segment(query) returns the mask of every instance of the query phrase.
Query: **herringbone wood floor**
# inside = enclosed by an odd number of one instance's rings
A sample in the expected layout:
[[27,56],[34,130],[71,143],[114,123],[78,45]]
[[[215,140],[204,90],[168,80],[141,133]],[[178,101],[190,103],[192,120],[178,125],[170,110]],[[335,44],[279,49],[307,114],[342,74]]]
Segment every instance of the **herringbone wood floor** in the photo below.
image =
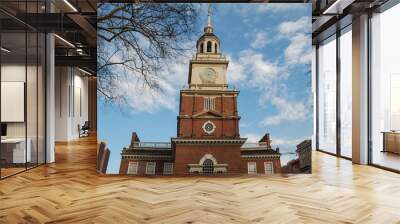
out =
[[40,167],[7,179],[0,181],[0,223],[179,223],[374,223],[400,223],[400,175],[368,166],[353,165],[348,161],[317,152],[313,153],[313,174],[309,175],[238,177],[172,177],[152,178],[138,177],[98,176],[95,171],[96,139],[87,138],[81,141],[57,145],[57,163]]

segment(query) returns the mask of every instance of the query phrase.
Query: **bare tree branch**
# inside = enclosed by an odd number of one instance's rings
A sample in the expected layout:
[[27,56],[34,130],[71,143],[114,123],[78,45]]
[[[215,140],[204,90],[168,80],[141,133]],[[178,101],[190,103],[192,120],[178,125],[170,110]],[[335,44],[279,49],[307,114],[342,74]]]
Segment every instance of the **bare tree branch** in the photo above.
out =
[[187,49],[182,45],[191,40],[195,33],[195,29],[198,15],[197,10],[199,8],[192,4],[162,4],[148,3],[144,4],[116,3],[99,3],[98,8],[98,85],[99,93],[103,95],[108,101],[124,102],[124,94],[117,94],[118,82],[132,78],[139,78],[144,84],[153,89],[162,91],[158,82],[159,78],[159,72],[166,67],[165,61],[183,54]]

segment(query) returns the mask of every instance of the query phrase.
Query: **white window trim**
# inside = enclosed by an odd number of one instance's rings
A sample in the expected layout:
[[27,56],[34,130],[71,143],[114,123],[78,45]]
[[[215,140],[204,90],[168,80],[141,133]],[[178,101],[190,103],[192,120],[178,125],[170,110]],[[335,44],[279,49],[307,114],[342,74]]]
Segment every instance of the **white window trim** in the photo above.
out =
[[[250,162],[246,163],[248,164],[248,174],[257,174],[257,163],[255,162]],[[250,169],[251,165],[254,165],[255,170],[254,171]]]
[[[163,170],[163,174],[168,175],[169,175],[173,174],[174,164],[174,163],[165,162],[163,165],[164,166]],[[167,170],[166,167],[169,166],[170,168],[170,170]]]
[[[153,175],[155,174],[156,166],[156,162],[146,162],[146,167],[145,174],[149,175]],[[153,170],[149,170],[149,168],[150,164],[154,164],[153,168],[154,166]]]
[[[138,174],[139,163],[137,162],[129,162],[128,165],[127,174]],[[131,172],[134,170],[136,172]],[[135,167],[137,168],[134,168]]]
[[[208,121],[204,123],[202,127],[203,131],[207,133],[207,134],[211,134],[215,131],[216,127],[214,123],[209,120]],[[213,127],[213,129],[209,131],[207,129],[206,131],[206,126],[207,124],[211,124]]]
[[[272,162],[264,162],[264,170],[265,174],[271,175],[274,174],[274,167]],[[270,164],[271,169],[271,173],[267,173],[267,169],[265,168],[267,168],[267,164]]]
[[213,97],[204,97],[204,110],[207,111],[215,111],[215,102],[216,100],[215,99],[217,98]]

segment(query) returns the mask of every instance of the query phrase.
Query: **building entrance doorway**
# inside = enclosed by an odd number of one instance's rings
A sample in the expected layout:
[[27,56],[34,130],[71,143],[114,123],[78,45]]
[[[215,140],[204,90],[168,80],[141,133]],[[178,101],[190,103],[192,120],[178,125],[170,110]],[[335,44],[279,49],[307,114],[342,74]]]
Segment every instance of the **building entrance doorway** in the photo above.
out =
[[203,163],[203,169],[202,167],[203,174],[212,174],[214,171],[214,164],[212,160],[210,159],[206,159]]

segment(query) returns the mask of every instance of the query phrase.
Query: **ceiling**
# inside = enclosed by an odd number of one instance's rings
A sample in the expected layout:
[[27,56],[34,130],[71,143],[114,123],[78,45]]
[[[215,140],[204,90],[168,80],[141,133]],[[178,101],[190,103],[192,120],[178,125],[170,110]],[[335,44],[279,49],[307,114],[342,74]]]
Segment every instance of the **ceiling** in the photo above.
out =
[[[0,26],[3,33],[9,33],[4,38],[15,41],[9,46],[16,49],[15,54],[21,53],[20,44],[25,44],[14,34],[27,31],[30,32],[53,32],[58,35],[55,40],[56,65],[72,65],[81,67],[93,73],[96,71],[96,50],[97,46],[96,39],[97,24],[96,19],[97,15],[96,12],[97,0],[47,0],[47,5],[45,0],[1,0],[0,5]],[[346,20],[351,22],[351,17],[375,8],[389,0],[288,0],[284,1],[280,0],[271,0],[267,2],[293,3],[304,2],[312,3],[312,20],[313,24],[312,29],[313,43],[315,44],[321,36],[328,35],[334,31],[338,21],[345,21],[341,24],[346,25]],[[31,52],[30,45],[29,46],[27,52]],[[262,2],[260,1],[249,1],[252,2]],[[108,0],[110,3],[114,0]]]
[[[8,55],[10,56],[26,55],[25,48],[25,35],[20,34],[27,32],[27,37],[31,37],[30,32],[37,33],[49,32],[56,33],[55,42],[56,66],[60,65],[77,66],[88,71],[95,75],[96,70],[96,50],[97,46],[96,37],[97,22],[96,20],[97,14],[96,12],[97,0],[36,0],[32,1],[28,0],[1,0],[0,5],[0,25],[4,40],[3,45],[14,50]],[[37,50],[36,46],[28,44],[27,51],[29,55]]]
[[315,44],[321,40],[335,33],[337,28],[341,29],[345,26],[351,24],[353,17],[365,13],[372,12],[380,6],[389,1],[390,0],[314,0],[311,1],[313,5],[312,30],[313,44]]

